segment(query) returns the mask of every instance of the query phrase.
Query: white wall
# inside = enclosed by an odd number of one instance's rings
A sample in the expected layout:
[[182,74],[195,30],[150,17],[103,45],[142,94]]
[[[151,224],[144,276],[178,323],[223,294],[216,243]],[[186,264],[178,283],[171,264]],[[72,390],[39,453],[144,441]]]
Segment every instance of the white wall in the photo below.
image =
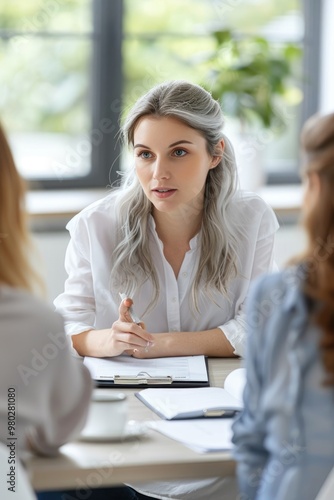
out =
[[[46,280],[48,294],[48,298],[51,302],[57,295],[63,291],[63,285],[66,278],[66,274],[64,268],[64,258],[65,252],[69,239],[69,233],[65,232],[35,233],[35,239],[42,258],[41,267],[41,271],[44,267],[44,273]],[[305,237],[301,229],[294,225],[281,225],[277,234],[275,252],[275,258],[279,267],[282,267],[289,258],[298,253],[304,248],[305,242]]]
[[52,302],[57,295],[62,292],[65,280],[67,276],[64,267],[64,260],[65,252],[69,239],[69,233],[65,231],[63,232],[49,232],[35,233],[34,238],[41,257],[41,261],[40,270],[43,274],[46,282],[47,287],[48,299]]

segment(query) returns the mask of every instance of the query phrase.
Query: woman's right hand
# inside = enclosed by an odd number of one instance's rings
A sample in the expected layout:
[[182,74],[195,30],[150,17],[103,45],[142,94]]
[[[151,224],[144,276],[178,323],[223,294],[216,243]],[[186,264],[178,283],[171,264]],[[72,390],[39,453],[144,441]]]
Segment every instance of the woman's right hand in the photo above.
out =
[[119,318],[115,321],[110,329],[96,330],[89,330],[72,336],[73,346],[81,356],[106,357],[110,357],[117,356],[124,353],[131,354],[136,349],[141,347],[145,348],[153,344],[154,339],[153,335],[146,331],[144,323],[137,324],[133,322],[129,310],[132,304],[132,300],[127,298],[122,301],[119,308]]
[[109,345],[111,350],[117,353],[113,356],[116,356],[125,352],[131,354],[136,349],[143,347],[145,348],[153,344],[154,336],[145,330],[145,324],[141,322],[138,324],[134,323],[129,310],[133,303],[131,299],[127,298],[121,301],[119,309],[119,319],[115,322],[114,322],[110,331]]

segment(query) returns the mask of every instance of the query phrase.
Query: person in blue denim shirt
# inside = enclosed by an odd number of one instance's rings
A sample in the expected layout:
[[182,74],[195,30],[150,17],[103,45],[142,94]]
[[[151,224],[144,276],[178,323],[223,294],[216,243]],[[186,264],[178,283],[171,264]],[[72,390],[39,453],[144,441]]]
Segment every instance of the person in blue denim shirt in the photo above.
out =
[[233,424],[235,453],[240,494],[240,500],[314,500],[327,476],[334,465],[334,113],[326,116],[315,116],[308,120],[303,129],[301,139],[304,158],[303,174],[305,186],[303,209],[303,224],[308,236],[308,247],[303,255],[295,259],[294,265],[279,273],[261,277],[254,285],[248,301],[248,334],[246,356],[247,381],[244,393],[244,409]]

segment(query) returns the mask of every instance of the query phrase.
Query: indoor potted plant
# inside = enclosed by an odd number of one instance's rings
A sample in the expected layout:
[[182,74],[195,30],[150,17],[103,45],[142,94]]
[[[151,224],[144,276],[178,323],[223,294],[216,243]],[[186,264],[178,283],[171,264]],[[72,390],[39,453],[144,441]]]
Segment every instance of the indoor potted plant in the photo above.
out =
[[296,105],[302,98],[301,90],[297,86],[293,78],[299,65],[301,54],[301,48],[297,44],[289,43],[271,44],[264,37],[256,36],[240,37],[228,29],[212,32],[215,42],[215,49],[202,60],[204,76],[200,83],[211,92],[214,98],[221,102],[223,110],[227,116],[232,117],[237,124],[238,136],[234,141],[241,180],[241,184],[245,182],[244,188],[256,190],[263,181],[264,174],[261,165],[261,151],[264,149],[262,131],[267,130],[266,139],[276,137],[286,129],[288,119],[287,106]]

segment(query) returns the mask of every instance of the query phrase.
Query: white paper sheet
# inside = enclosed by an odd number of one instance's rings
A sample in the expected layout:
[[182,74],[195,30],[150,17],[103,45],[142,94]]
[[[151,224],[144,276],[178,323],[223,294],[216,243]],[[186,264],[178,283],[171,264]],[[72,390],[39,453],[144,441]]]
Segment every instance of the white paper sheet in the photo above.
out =
[[188,447],[202,453],[224,451],[232,449],[233,445],[231,441],[232,437],[232,431],[231,427],[234,419],[226,419],[220,418],[218,419],[207,419],[168,421],[153,421],[148,423],[149,427],[169,437],[182,443]]
[[206,370],[205,356],[195,356],[173,357],[147,359],[138,359],[128,356],[119,356],[112,358],[101,358],[85,357],[84,363],[89,370],[93,379],[98,380],[113,380],[115,375],[136,377],[139,374],[147,374],[151,377],[163,377],[172,376],[173,381],[185,381],[204,382],[208,381],[207,368]]

